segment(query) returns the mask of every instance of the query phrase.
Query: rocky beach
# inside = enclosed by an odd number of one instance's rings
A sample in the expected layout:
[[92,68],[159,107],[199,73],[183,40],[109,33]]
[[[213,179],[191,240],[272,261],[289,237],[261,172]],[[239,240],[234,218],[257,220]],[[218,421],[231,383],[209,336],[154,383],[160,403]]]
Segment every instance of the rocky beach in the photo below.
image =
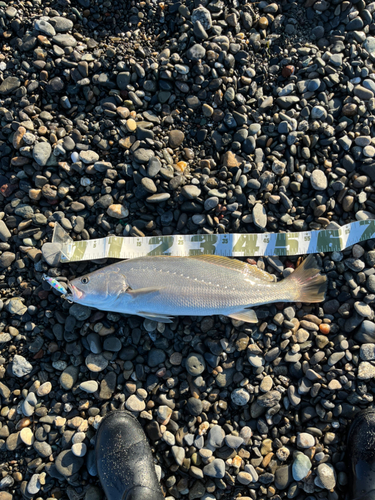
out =
[[[166,500],[284,500],[343,500],[349,486],[345,460],[346,438],[351,420],[360,410],[372,407],[375,389],[375,239],[345,249],[316,255],[329,284],[326,299],[322,304],[271,304],[256,308],[259,323],[252,325],[222,316],[177,318],[170,324],[95,310],[66,301],[42,279],[44,273],[64,283],[114,261],[108,260],[63,263],[41,251],[58,222],[74,241],[116,236],[160,236],[192,234],[287,232],[336,229],[350,222],[375,219],[375,3],[367,0],[282,0],[278,1],[214,0],[121,1],[117,0],[8,0],[0,2],[0,500],[105,500],[96,472],[94,452],[96,433],[101,420],[110,410],[127,409],[137,416],[150,441],[156,469]],[[249,262],[283,280],[301,263],[302,256],[248,258]]]

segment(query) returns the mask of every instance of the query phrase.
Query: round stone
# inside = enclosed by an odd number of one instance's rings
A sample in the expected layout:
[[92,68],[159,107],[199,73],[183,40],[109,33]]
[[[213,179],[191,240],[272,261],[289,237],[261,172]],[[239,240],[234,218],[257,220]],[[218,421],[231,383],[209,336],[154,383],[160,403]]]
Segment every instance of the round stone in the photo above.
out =
[[82,382],[79,386],[80,388],[80,389],[89,394],[94,393],[98,390],[98,382],[94,380],[90,380]]
[[166,354],[164,350],[154,348],[149,351],[148,358],[148,363],[147,361],[148,366],[152,367],[153,368],[159,365],[160,364],[164,363],[164,362],[166,358]]
[[20,430],[19,436],[21,440],[25,445],[30,446],[34,443],[34,435],[32,431],[29,427],[26,427]]
[[196,353],[192,353],[190,354],[189,354],[186,360],[186,369],[189,374],[195,377],[201,375],[204,371],[206,367],[206,364],[204,359],[202,355]]
[[239,406],[243,406],[247,404],[250,398],[250,394],[243,388],[237,388],[232,391],[231,395],[231,399],[233,403]]
[[86,455],[87,449],[87,448],[86,444],[81,442],[81,443],[74,443],[71,449],[74,455],[78,457],[82,457]]
[[202,401],[193,397],[192,397],[188,399],[187,404],[187,408],[190,414],[194,416],[197,416],[201,414],[203,410],[203,406]]
[[56,35],[56,32],[53,26],[48,22],[40,19],[35,21],[35,29],[39,31],[47,36],[52,36]]
[[169,132],[169,143],[170,147],[174,149],[180,146],[184,140],[185,136],[185,134],[180,130],[173,130]]
[[13,359],[12,368],[12,374],[20,378],[25,376],[29,374],[32,370],[33,368],[31,364],[22,356],[18,355],[15,355]]
[[129,211],[127,208],[120,204],[111,204],[107,209],[107,214],[111,217],[118,219],[122,219],[128,217],[129,215]]
[[108,365],[108,360],[101,354],[94,354],[90,353],[87,357],[86,356],[85,363],[87,367],[90,371],[95,373],[103,371]]
[[82,151],[79,153],[79,157],[84,164],[92,164],[98,161],[99,160],[99,156],[96,152],[91,150],[86,150],[88,151]]
[[37,390],[37,394],[39,397],[43,397],[47,395],[51,392],[52,388],[52,386],[51,382],[47,381],[41,385],[40,386]]
[[206,54],[206,50],[203,46],[199,44],[196,44],[191,47],[190,47],[186,53],[186,55],[191,61],[196,62],[204,58]]
[[131,395],[126,401],[125,405],[127,409],[131,411],[138,412],[142,411],[145,409],[146,405],[144,400],[138,397],[138,395]]
[[243,485],[247,485],[251,483],[253,480],[253,478],[251,474],[247,472],[243,471],[241,471],[237,474],[236,478],[239,483]]
[[195,199],[199,197],[201,193],[201,191],[197,186],[193,185],[186,185],[182,187],[181,193],[188,199]]
[[309,473],[311,469],[312,465],[310,460],[307,456],[302,453],[298,453],[293,463],[292,468],[293,479],[296,481],[300,481],[306,477]]
[[78,377],[79,369],[78,367],[70,366],[68,366],[63,372],[60,376],[60,384],[63,389],[68,390],[72,389],[72,388],[76,381]]
[[315,444],[315,439],[311,434],[307,433],[298,433],[297,438],[297,446],[300,448],[307,449],[313,447]]
[[315,485],[321,488],[329,490],[333,490],[336,485],[336,474],[334,469],[332,465],[327,463],[319,464],[316,471],[317,476],[314,481]]
[[224,460],[220,459],[214,459],[214,460],[204,467],[203,470],[204,475],[218,479],[222,479],[224,477],[225,473],[225,464]]
[[50,144],[47,142],[39,142],[37,143],[36,143],[33,149],[33,157],[37,164],[42,167],[46,165],[48,160],[50,157],[52,152],[52,148]]
[[312,173],[310,177],[310,181],[313,188],[314,189],[318,191],[321,191],[326,189],[328,185],[328,181],[326,176],[324,172],[322,170],[316,169],[312,172]]

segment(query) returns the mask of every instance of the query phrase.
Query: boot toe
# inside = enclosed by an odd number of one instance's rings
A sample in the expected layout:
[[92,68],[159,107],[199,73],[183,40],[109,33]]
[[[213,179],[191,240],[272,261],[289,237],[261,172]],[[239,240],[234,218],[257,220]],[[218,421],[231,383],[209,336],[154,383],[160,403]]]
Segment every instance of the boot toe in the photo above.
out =
[[95,449],[98,474],[104,491],[108,500],[132,499],[134,488],[138,491],[137,495],[142,499],[158,500],[164,498],[157,479],[151,450],[146,437],[141,426],[135,417],[127,411],[116,411],[104,417],[98,430]]
[[375,500],[375,410],[371,409],[359,413],[353,421],[349,431],[347,445],[347,459],[349,470],[349,484],[351,484],[353,490],[352,495],[353,499],[363,498],[367,500]]

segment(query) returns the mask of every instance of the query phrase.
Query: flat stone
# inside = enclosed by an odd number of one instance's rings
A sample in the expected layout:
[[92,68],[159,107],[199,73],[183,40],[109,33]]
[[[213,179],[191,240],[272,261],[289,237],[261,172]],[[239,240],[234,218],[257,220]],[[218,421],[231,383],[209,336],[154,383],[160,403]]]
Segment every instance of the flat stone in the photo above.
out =
[[22,356],[19,355],[15,355],[13,359],[12,366],[12,374],[20,378],[23,377],[27,375],[31,372],[33,368],[31,364]]
[[94,354],[90,353],[85,359],[85,363],[87,367],[90,371],[95,373],[103,371],[108,365],[108,360],[101,354]]
[[31,495],[35,495],[38,493],[42,486],[39,480],[40,475],[38,474],[33,474],[29,481],[27,485],[27,492]]
[[152,150],[147,149],[143,148],[138,148],[134,153],[134,159],[139,163],[148,163],[151,158],[154,157],[154,151]]
[[76,457],[71,450],[63,450],[57,457],[55,463],[56,468],[59,473],[65,477],[68,478],[77,473],[80,469],[84,463],[84,459],[80,457]]
[[126,408],[130,411],[139,412],[144,410],[146,406],[145,401],[137,396],[133,394],[126,400],[125,404]]
[[321,488],[329,490],[333,490],[336,485],[336,474],[334,469],[332,465],[327,463],[324,463],[317,466],[316,473],[317,475],[314,481],[315,485]]
[[122,219],[128,217],[129,215],[129,210],[124,206],[120,204],[111,204],[107,209],[107,214],[111,217],[118,219]]
[[51,19],[50,22],[53,26],[56,32],[59,33],[64,33],[70,31],[73,27],[74,24],[71,20],[64,17],[56,16]]
[[173,130],[169,132],[169,144],[172,149],[179,147],[182,143],[184,141],[185,135],[181,130]]
[[71,365],[72,366],[69,366],[64,370],[60,376],[60,384],[63,389],[68,390],[72,389],[73,386],[78,378],[79,368]]
[[45,166],[47,163],[50,157],[52,152],[52,148],[49,142],[39,142],[34,145],[33,152],[33,157],[36,162],[40,166]]
[[313,447],[315,444],[315,440],[313,436],[311,434],[307,433],[298,433],[297,436],[297,446],[300,448],[307,449]]
[[187,356],[185,367],[188,373],[193,376],[197,376],[201,375],[204,371],[206,367],[206,363],[202,355],[196,353],[192,353]]
[[188,199],[195,199],[199,197],[201,193],[201,191],[197,186],[193,185],[186,185],[182,187],[181,193]]
[[79,153],[79,157],[83,163],[88,164],[92,164],[98,161],[99,159],[99,154],[92,150],[88,150],[86,151],[82,151]]
[[311,469],[312,465],[310,460],[307,456],[302,453],[298,453],[293,463],[292,468],[293,479],[296,481],[300,481],[306,477],[309,473]]
[[206,53],[206,49],[200,44],[196,44],[191,47],[190,47],[186,53],[187,58],[193,62],[197,62],[205,57]]
[[20,87],[21,83],[18,77],[8,77],[1,83],[0,88],[0,94],[3,95],[9,95]]
[[205,476],[213,477],[217,479],[221,479],[224,478],[225,474],[225,464],[224,460],[220,459],[214,459],[214,460],[203,468],[203,472]]
[[363,380],[368,380],[374,378],[375,378],[375,366],[370,363],[371,362],[364,361],[359,364],[358,371],[358,379]]
[[326,189],[328,185],[328,181],[326,176],[323,171],[318,169],[314,169],[311,176],[310,177],[310,181],[313,188],[314,189],[318,191],[321,191]]
[[27,446],[31,446],[34,442],[35,439],[32,430],[28,427],[26,427],[20,430],[19,436],[23,443]]
[[75,48],[77,44],[77,40],[71,35],[63,34],[56,34],[52,39],[53,43],[54,43],[64,48],[67,47]]
[[267,224],[267,213],[264,207],[261,203],[257,203],[254,205],[253,212],[253,219],[254,223],[257,227],[261,229],[265,229]]
[[79,386],[79,388],[85,392],[91,394],[91,393],[95,393],[98,389],[98,382],[95,380],[90,380],[82,382]]
[[239,406],[244,406],[248,403],[250,398],[250,394],[243,388],[237,388],[232,391],[231,395],[231,399],[233,403]]
[[47,36],[55,36],[56,32],[53,26],[47,21],[39,19],[35,21],[35,29],[44,34]]
[[225,437],[225,433],[221,426],[217,425],[214,425],[210,430],[208,434],[207,441],[206,445],[210,448],[213,449],[220,448],[223,444],[224,439]]

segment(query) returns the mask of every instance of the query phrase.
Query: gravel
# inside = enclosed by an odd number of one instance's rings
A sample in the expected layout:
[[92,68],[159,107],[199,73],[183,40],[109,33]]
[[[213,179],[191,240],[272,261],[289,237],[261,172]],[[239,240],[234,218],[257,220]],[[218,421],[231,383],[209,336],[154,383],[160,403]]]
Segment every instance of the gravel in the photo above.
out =
[[[256,308],[259,324],[249,325],[220,316],[179,318],[167,325],[135,317],[97,311],[65,301],[41,279],[44,272],[65,282],[112,261],[60,263],[60,246],[52,241],[52,231],[57,221],[76,242],[108,236],[154,237],[185,234],[292,232],[337,228],[347,223],[375,218],[375,66],[374,1],[352,1],[219,2],[108,2],[97,0],[19,3],[0,2],[3,42],[0,58],[0,267],[2,279],[0,302],[0,443],[2,463],[0,500],[37,497],[95,500],[102,497],[93,458],[96,430],[107,411],[125,408],[135,413],[151,442],[166,499],[188,499],[344,498],[348,486],[344,456],[347,428],[357,412],[372,406],[375,386],[375,244],[370,238],[341,252],[319,254],[318,259],[329,280],[327,298],[323,304],[271,304]],[[299,264],[299,256],[250,259],[260,268],[281,279]]]

